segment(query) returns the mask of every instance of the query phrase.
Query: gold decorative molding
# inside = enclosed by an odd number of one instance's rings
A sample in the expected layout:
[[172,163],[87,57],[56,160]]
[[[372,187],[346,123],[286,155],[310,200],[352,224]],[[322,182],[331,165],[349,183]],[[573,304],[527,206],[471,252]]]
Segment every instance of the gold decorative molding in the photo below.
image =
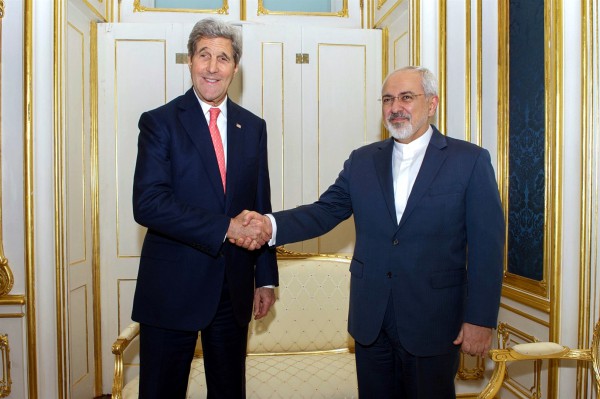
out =
[[458,380],[469,381],[478,380],[482,380],[484,375],[485,369],[485,359],[480,356],[473,356],[467,355],[461,352],[460,357],[459,366],[456,377]]
[[[8,260],[4,257],[2,248],[1,235],[1,231],[0,234],[0,297],[7,295],[12,290],[14,282],[13,275],[11,270],[8,264]],[[2,229],[1,220],[1,214],[0,217],[0,230]],[[0,195],[0,201],[1,199],[1,193]]]
[[378,0],[377,4],[377,8],[378,10],[382,8],[382,6],[388,1],[386,0]]
[[[598,187],[598,179],[591,176],[597,176],[600,165],[597,158],[599,149],[598,134],[600,127],[600,122],[597,117],[600,107],[598,102],[600,87],[598,82],[600,61],[598,53],[600,46],[600,36],[598,32],[599,12],[596,0],[584,0],[582,4],[582,37],[581,86],[582,90],[581,121],[581,158],[580,162],[581,174],[580,234],[579,293],[578,342],[578,347],[586,347],[590,341],[591,331],[597,314],[598,292],[597,285],[594,281],[596,273],[598,255],[598,216],[597,212],[600,207],[600,203]],[[577,385],[576,398],[586,398],[591,396],[591,382],[595,379],[591,372],[591,368],[589,364],[582,362],[577,362]],[[594,330],[592,347],[598,347],[598,331]],[[598,376],[600,362],[594,362],[594,367]],[[600,379],[595,382],[600,385]]]
[[4,16],[4,10],[5,6],[4,5],[4,1],[2,0],[0,0],[0,18],[3,18]]
[[276,247],[276,254],[279,259],[302,259],[312,257],[319,257],[326,258],[339,259],[352,260],[351,256],[348,256],[336,254],[326,254],[314,253],[298,252],[285,249],[282,245],[281,247]]
[[342,17],[346,18],[349,17],[348,6],[348,0],[343,0],[342,9],[336,12],[315,12],[293,11],[274,11],[266,9],[264,6],[263,0],[258,0],[257,12],[257,16],[264,15],[291,15],[314,16],[329,16]]
[[26,320],[27,328],[26,340],[27,344],[27,383],[29,395],[29,399],[38,399],[38,376],[37,335],[36,299],[36,289],[35,284],[36,278],[35,229],[36,224],[34,214],[35,204],[33,192],[35,192],[34,175],[34,92],[33,69],[33,0],[24,0],[23,33],[24,64],[23,69],[23,144],[24,151],[23,170],[23,202],[25,213],[24,219],[25,231],[24,253],[27,308],[27,316]]
[[7,295],[3,297],[0,297],[0,306],[7,305],[5,306],[14,305],[25,305],[26,303],[26,299],[24,295]]
[[228,15],[229,11],[228,0],[223,0],[222,7],[217,9],[185,9],[177,8],[173,9],[165,8],[160,8],[148,7],[141,5],[141,0],[134,0],[133,7],[133,12],[176,12],[199,13],[211,13],[223,15]]
[[439,12],[439,39],[438,58],[439,62],[438,83],[438,91],[439,101],[437,113],[437,126],[442,133],[446,134],[447,118],[447,98],[446,94],[447,82],[447,58],[448,54],[447,49],[447,0],[440,0],[438,8]]
[[410,57],[412,65],[421,65],[421,49],[420,45],[421,39],[421,28],[420,24],[421,18],[421,13],[420,0],[414,0],[409,3],[409,10],[410,20],[409,24],[410,28]]
[[12,382],[10,375],[10,366],[11,368],[10,359],[10,351],[8,339],[8,334],[0,335],[0,357],[2,364],[2,380],[0,380],[0,398],[4,398],[9,396],[11,392],[11,388]]

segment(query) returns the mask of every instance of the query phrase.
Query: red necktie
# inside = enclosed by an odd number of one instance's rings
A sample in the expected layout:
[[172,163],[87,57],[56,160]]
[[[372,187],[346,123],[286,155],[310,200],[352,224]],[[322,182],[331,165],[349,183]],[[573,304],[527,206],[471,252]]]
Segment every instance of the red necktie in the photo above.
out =
[[224,151],[220,133],[217,124],[217,119],[220,112],[220,108],[210,108],[210,114],[209,129],[215,151],[220,173],[223,186],[225,193],[226,179],[226,171]]

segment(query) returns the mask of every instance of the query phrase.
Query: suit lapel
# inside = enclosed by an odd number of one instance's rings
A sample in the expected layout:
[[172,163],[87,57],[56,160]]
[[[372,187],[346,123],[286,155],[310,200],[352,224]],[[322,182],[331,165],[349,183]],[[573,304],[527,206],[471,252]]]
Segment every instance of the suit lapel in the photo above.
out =
[[378,177],[389,213],[395,224],[396,224],[396,215],[393,188],[392,161],[392,154],[394,145],[394,141],[391,138],[380,143],[379,151],[374,155],[375,170]]
[[195,93],[190,89],[184,95],[179,105],[179,119],[197,150],[200,154],[200,157],[209,178],[210,184],[215,193],[218,197],[222,197],[224,203],[224,194],[218,166],[215,153],[207,123]]
[[409,196],[405,210],[399,224],[400,229],[418,204],[423,196],[427,191],[432,182],[447,157],[446,151],[442,151],[447,145],[446,138],[433,126],[433,133],[427,148],[421,167]]

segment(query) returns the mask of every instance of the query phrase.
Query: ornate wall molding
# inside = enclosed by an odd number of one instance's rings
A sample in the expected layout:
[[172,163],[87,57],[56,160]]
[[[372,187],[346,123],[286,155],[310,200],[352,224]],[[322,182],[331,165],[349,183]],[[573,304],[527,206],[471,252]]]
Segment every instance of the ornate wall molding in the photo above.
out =
[[9,396],[11,392],[11,388],[12,382],[10,375],[10,351],[8,339],[8,334],[4,334],[0,336],[0,350],[1,370],[2,372],[0,376],[2,378],[0,381],[0,398],[4,398]]

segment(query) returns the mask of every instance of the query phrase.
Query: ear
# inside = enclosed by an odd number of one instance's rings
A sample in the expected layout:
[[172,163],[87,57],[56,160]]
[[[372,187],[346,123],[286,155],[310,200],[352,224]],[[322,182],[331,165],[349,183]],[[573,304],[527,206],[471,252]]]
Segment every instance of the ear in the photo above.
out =
[[432,116],[435,115],[439,102],[439,98],[436,94],[436,96],[433,96],[430,100],[428,108],[428,116]]
[[191,69],[192,65],[192,61],[190,56],[188,54],[187,59],[187,61],[189,69]]

